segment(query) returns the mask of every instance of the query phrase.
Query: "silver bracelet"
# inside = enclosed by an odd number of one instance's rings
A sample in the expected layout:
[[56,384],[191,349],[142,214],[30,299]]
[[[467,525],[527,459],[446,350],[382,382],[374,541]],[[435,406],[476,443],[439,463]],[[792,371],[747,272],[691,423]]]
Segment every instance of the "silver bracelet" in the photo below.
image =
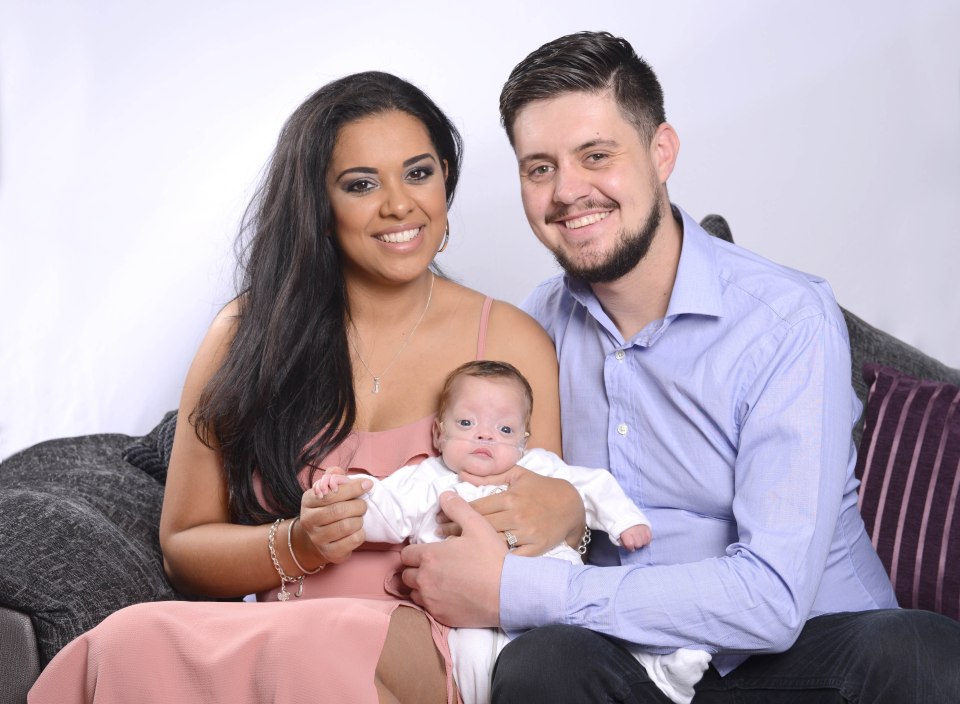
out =
[[308,570],[301,565],[294,552],[292,541],[292,533],[294,525],[301,519],[296,515],[288,525],[287,540],[287,544],[290,555],[297,568],[305,575],[312,575],[317,573],[325,568],[326,564],[322,564],[317,568],[313,570]]
[[591,530],[589,526],[585,526],[584,533],[580,544],[577,548],[577,552],[581,555],[585,555],[588,549],[588,547],[591,541]]
[[303,574],[299,577],[293,577],[286,575],[277,557],[275,545],[276,533],[280,525],[284,519],[281,518],[274,521],[268,534],[268,548],[271,560],[277,572],[280,577],[281,583],[280,591],[277,596],[278,600],[284,602],[290,598],[290,594],[286,589],[286,584],[299,581],[298,589],[294,596],[301,597],[303,589]]

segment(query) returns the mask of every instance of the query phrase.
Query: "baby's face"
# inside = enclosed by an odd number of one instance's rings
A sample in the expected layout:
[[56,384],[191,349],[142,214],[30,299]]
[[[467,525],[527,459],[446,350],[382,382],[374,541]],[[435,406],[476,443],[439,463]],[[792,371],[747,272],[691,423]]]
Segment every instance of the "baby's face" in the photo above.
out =
[[465,376],[455,381],[449,402],[440,423],[434,429],[435,443],[447,466],[453,471],[483,477],[502,473],[514,466],[522,454],[526,435],[526,400],[519,385],[509,380]]

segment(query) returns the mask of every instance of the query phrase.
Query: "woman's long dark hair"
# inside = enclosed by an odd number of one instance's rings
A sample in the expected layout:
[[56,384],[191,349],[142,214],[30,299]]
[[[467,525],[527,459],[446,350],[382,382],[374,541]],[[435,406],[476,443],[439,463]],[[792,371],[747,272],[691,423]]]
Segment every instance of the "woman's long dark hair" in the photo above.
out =
[[[333,217],[325,181],[334,146],[341,127],[358,119],[393,109],[407,113],[423,122],[441,161],[445,161],[447,206],[452,202],[460,171],[462,144],[458,130],[428,96],[412,84],[384,72],[366,72],[347,76],[323,86],[295,111],[284,126],[260,188],[248,208],[239,234],[239,310],[235,335],[224,362],[205,387],[191,419],[201,440],[221,453],[229,492],[229,505],[232,521],[257,524],[298,513],[303,490],[296,477],[302,466],[315,463],[347,437],[355,423],[356,409],[346,328],[348,316],[346,294],[339,252],[333,234]],[[254,472],[260,472],[265,507],[254,493]]]

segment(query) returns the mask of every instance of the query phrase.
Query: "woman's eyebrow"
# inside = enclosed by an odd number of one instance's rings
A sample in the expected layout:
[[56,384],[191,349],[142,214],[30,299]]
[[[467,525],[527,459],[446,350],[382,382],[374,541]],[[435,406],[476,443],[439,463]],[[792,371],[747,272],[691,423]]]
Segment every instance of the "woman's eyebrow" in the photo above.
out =
[[436,160],[432,154],[428,152],[412,157],[408,159],[403,162],[403,166],[407,167],[425,158],[428,158],[432,161],[436,162]]
[[[346,168],[335,177],[335,181],[341,179],[344,175],[352,173],[375,175],[379,173],[377,169],[372,167],[358,166]],[[436,163],[436,159],[432,154],[428,152],[410,158],[404,161],[401,165],[405,168],[426,158]]]
[[377,169],[371,167],[355,166],[346,169],[338,174],[335,178],[337,182],[345,175],[353,173],[375,175],[379,172]]

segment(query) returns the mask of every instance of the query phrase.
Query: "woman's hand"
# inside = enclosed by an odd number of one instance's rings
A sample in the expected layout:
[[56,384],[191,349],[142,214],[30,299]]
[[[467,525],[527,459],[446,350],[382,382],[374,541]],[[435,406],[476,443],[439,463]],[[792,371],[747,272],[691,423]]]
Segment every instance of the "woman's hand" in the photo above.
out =
[[[516,553],[525,556],[538,556],[565,541],[576,549],[584,532],[585,514],[582,500],[576,489],[566,480],[546,477],[517,466],[506,473],[509,490],[473,501],[470,505],[488,520],[495,530],[502,534],[508,530],[516,539]],[[461,535],[460,527],[440,515],[440,530],[444,536]]]
[[[325,494],[319,491],[316,484],[305,491],[302,497],[299,526],[308,546],[313,555],[309,564],[301,557],[301,563],[309,569],[332,563],[338,564],[344,562],[365,540],[363,517],[367,509],[367,503],[358,497],[372,488],[372,483],[367,479],[346,482]],[[296,546],[300,545],[299,535],[295,535]]]

